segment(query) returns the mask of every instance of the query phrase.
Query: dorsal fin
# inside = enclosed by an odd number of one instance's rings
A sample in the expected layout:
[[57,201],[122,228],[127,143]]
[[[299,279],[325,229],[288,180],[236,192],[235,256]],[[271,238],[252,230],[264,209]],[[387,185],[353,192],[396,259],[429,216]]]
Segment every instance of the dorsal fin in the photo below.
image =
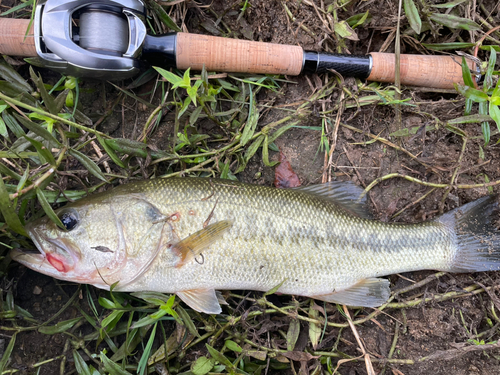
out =
[[365,191],[351,181],[346,182],[332,181],[322,184],[318,184],[305,187],[299,187],[292,189],[295,190],[306,192],[332,201],[346,211],[360,217],[368,219],[373,219],[368,207],[366,195],[360,200],[359,199],[363,193]]

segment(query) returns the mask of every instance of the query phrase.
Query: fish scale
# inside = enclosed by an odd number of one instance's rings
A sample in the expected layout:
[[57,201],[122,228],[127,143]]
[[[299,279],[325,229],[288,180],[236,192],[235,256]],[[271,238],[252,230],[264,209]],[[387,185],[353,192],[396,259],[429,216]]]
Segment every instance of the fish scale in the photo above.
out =
[[[79,219],[78,228],[64,233],[46,218],[30,224],[28,229],[42,255],[55,254],[63,261],[66,253],[77,254],[78,263],[64,274],[45,267],[43,263],[27,254],[14,253],[18,261],[58,278],[83,281],[105,289],[116,282],[115,291],[156,291],[176,294],[198,312],[217,313],[221,310],[214,290],[243,289],[266,291],[280,285],[278,292],[306,296],[326,301],[362,306],[378,306],[389,297],[389,281],[377,277],[395,273],[424,269],[467,271],[498,269],[498,232],[489,219],[497,204],[490,198],[483,198],[430,222],[403,225],[372,220],[363,212],[365,203],[356,202],[362,190],[351,183],[333,183],[298,189],[279,189],[230,181],[198,178],[174,178],[131,183],[65,206],[63,212],[73,212]],[[473,229],[483,231],[462,234],[458,242],[457,227],[465,228],[469,222],[482,222]],[[67,249],[57,248],[47,238],[64,237]],[[97,254],[94,248],[106,245],[112,253]],[[496,248],[488,252],[486,246]]]

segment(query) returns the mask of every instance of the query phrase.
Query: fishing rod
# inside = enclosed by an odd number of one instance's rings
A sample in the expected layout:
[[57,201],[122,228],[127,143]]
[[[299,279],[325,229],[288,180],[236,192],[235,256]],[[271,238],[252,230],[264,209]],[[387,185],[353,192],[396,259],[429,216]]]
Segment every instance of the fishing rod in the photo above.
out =
[[[299,46],[276,44],[178,32],[157,36],[148,35],[145,26],[146,8],[142,0],[41,0],[36,7],[33,25],[27,34],[30,20],[0,18],[0,53],[14,56],[35,57],[36,65],[74,76],[118,80],[132,77],[148,66],[153,65],[168,68],[203,70],[223,72],[296,75],[311,73],[322,73],[334,70],[342,75],[373,81],[393,83],[395,79],[395,54],[374,52],[364,56],[305,51]],[[463,85],[461,57],[455,56],[415,55],[401,54],[400,59],[400,82],[405,85],[450,89],[455,82]],[[474,70],[474,65],[471,61],[469,67]]]

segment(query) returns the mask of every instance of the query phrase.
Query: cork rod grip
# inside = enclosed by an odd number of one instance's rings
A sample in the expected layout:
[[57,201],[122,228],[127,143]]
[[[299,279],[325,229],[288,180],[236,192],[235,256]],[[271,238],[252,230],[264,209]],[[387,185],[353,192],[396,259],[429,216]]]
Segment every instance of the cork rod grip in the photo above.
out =
[[0,54],[15,56],[30,57],[37,56],[34,40],[33,29],[31,28],[27,36],[26,35],[30,20],[24,19],[20,19],[0,18]]
[[276,74],[299,75],[302,69],[303,59],[303,52],[302,47],[258,42],[184,33],[177,33],[176,62],[178,68],[183,69],[189,68],[196,70],[202,70],[203,66],[210,71],[268,74]]
[[[450,89],[454,88],[453,83],[457,83],[464,84],[462,76],[461,58],[457,56],[407,55],[402,54],[400,57],[400,71],[401,83],[405,85],[431,87],[435,88]],[[372,69],[368,79],[369,81],[386,82],[393,83],[395,80],[395,55],[390,53],[371,53],[373,61]],[[472,62],[468,64],[471,69],[475,68]]]

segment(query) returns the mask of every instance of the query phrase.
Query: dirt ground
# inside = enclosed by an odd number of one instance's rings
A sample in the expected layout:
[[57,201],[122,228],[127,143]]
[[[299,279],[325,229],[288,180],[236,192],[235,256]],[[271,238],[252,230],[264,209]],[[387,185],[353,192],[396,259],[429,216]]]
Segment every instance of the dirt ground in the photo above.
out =
[[[371,105],[332,111],[326,135],[333,152],[328,156],[320,146],[322,139],[320,112],[334,108],[346,94],[339,85],[329,96],[312,104],[312,111],[301,118],[300,127],[290,129],[275,142],[288,159],[303,185],[321,183],[325,178],[351,180],[364,187],[376,179],[395,173],[406,175],[427,183],[448,184],[454,177],[456,184],[478,184],[500,180],[500,149],[494,123],[490,123],[493,135],[489,146],[484,146],[480,123],[457,125],[469,136],[463,152],[463,137],[442,126],[444,122],[464,115],[465,99],[451,90],[439,92],[418,88],[404,88],[401,99],[410,99],[405,105]],[[494,272],[467,274],[445,274],[404,295],[396,297],[394,302],[408,301],[414,298],[430,298],[427,302],[414,307],[390,308],[356,328],[367,351],[372,355],[375,373],[414,375],[433,374],[500,374],[499,325],[500,301],[497,289],[480,293],[467,292],[467,287],[500,285],[500,276]],[[328,34],[329,26],[323,24],[317,10],[307,2],[253,0],[243,17],[239,18],[242,2],[230,0],[188,2],[184,22],[189,33],[209,33],[215,29],[232,30],[227,36],[275,43],[299,45],[306,49],[333,51],[340,45],[338,36]],[[377,220],[410,223],[433,219],[438,215],[487,194],[488,188],[478,187],[467,189],[436,189],[399,178],[390,178],[380,182],[369,193],[371,210]],[[32,314],[37,321],[46,321],[61,309],[76,292],[83,310],[89,309],[88,301],[78,294],[77,286],[57,281],[12,263],[9,273],[2,281],[2,290],[12,290],[17,305]],[[358,41],[344,39],[344,52],[363,54],[380,50],[389,39],[386,53],[394,50],[393,33],[396,27],[398,2],[391,0],[352,1],[336,11],[340,21],[369,10],[371,21],[357,28]],[[9,368],[18,370],[17,374],[56,374],[60,372],[61,355],[70,353],[72,347],[68,337],[61,334],[47,335],[33,331],[19,333]],[[333,78],[328,76],[288,77],[289,83],[283,83],[278,91],[260,90],[257,100],[274,108],[260,112],[259,128],[283,117],[283,108],[295,108]],[[137,138],[151,110],[126,97],[97,129],[114,137]],[[111,86],[88,81],[81,84],[81,99],[85,113],[95,120],[105,112],[101,89],[105,89],[106,104],[111,103],[119,92]],[[320,345],[313,351],[342,353],[356,357],[361,355],[352,330],[327,327]],[[233,329],[252,331],[264,346],[266,333],[279,338],[275,343],[280,348],[286,345],[278,332],[286,332],[290,320],[288,316],[263,314],[258,328],[267,327],[262,333],[241,323]],[[259,150],[244,171],[237,175],[239,181],[272,185],[274,178],[274,168],[265,166]],[[461,14],[469,11],[500,23],[500,8],[494,0],[464,2],[459,8]],[[174,127],[173,114],[166,114],[150,139],[151,144],[162,150],[170,146]],[[333,357],[329,364],[324,356],[320,368],[315,357],[302,366],[299,360],[285,373],[332,373],[339,358]],[[390,276],[391,290],[398,290],[433,276],[435,272],[423,271]],[[469,40],[471,33],[441,28],[437,34],[424,34],[424,43],[448,42],[459,36],[461,40]],[[424,53],[424,47],[417,48],[407,20],[402,18],[402,53]],[[368,374],[363,358],[341,364],[337,372],[344,375]],[[303,320],[295,351],[313,352],[307,334],[309,324]],[[210,120],[203,119],[196,125],[202,134],[221,132]],[[179,361],[184,365],[207,351],[203,346],[198,346]],[[399,128],[419,128],[416,133],[406,137],[389,136]],[[326,308],[331,322],[345,321],[334,305]],[[55,322],[79,316],[79,311],[71,305]],[[4,350],[12,334],[4,330],[0,338],[0,350]],[[466,293],[458,298],[432,299],[449,292]],[[345,85],[352,93],[358,90],[353,78],[345,78]],[[400,149],[381,142],[371,142],[370,135],[387,139]],[[41,71],[47,82],[58,80],[57,74]],[[69,354],[65,373],[74,373],[74,365]],[[134,90],[137,95],[149,92],[151,83]],[[278,160],[278,152],[270,151],[270,161]],[[289,300],[287,296],[277,296],[276,303]],[[286,13],[284,3],[294,16],[293,21]],[[157,105],[160,99],[158,92],[151,101]],[[322,9],[328,8],[322,1],[315,4]],[[49,359],[54,359],[35,368],[32,366]],[[82,326],[78,330],[91,332],[90,327]],[[401,112],[401,124],[398,126],[398,107]],[[391,350],[395,334],[397,338],[396,347]],[[98,352],[91,343],[88,348],[92,352]],[[335,127],[338,112],[341,125]],[[366,309],[358,318],[372,312]],[[91,295],[102,293],[91,288]],[[264,369],[269,374],[280,370]],[[238,301],[229,299],[230,304],[237,305]],[[28,324],[20,320],[17,324],[24,326]],[[26,66],[19,69],[26,75]],[[358,91],[359,98],[367,94]],[[403,208],[402,214],[392,217]],[[412,158],[403,149],[417,157]],[[383,363],[389,357],[393,362]],[[492,192],[499,193],[495,185]]]

